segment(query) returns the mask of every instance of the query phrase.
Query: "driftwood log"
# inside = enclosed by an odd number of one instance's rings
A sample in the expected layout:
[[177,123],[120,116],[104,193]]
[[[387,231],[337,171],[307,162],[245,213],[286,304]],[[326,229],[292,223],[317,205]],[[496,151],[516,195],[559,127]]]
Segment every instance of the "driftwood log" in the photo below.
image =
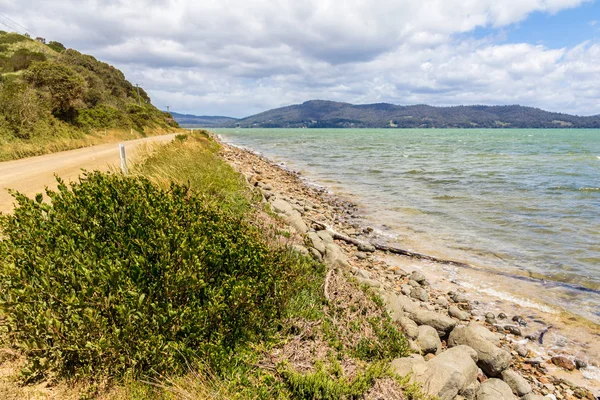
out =
[[358,247],[372,247],[380,251],[384,251],[417,259],[426,260],[449,265],[453,265],[461,267],[473,268],[471,265],[464,263],[426,255],[379,243],[372,243],[359,240],[340,233],[334,230],[333,228],[326,224],[315,220],[310,219],[310,221],[320,227],[331,235],[334,239],[343,241],[354,245]]

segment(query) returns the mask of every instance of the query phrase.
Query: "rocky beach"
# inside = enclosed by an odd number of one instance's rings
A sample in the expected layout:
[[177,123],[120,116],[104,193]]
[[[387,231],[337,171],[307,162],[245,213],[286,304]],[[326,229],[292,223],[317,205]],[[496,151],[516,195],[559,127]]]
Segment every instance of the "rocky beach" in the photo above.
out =
[[[344,287],[339,280],[351,279],[371,288],[383,301],[393,321],[400,325],[409,340],[413,355],[393,360],[392,367],[399,375],[410,375],[412,381],[421,384],[424,392],[442,399],[596,399],[600,394],[600,383],[597,379],[600,335],[597,327],[567,316],[546,313],[543,309],[518,305],[487,293],[480,293],[471,286],[462,283],[460,263],[427,257],[387,246],[372,228],[361,223],[359,207],[350,200],[331,195],[326,189],[309,183],[300,174],[250,151],[223,143],[221,156],[247,179],[248,183],[289,227],[289,239],[297,250],[324,262],[329,268],[324,290],[326,298],[341,296]],[[395,398],[383,390],[373,398]],[[297,348],[311,345],[307,340],[296,343]],[[476,279],[487,279],[475,274]]]

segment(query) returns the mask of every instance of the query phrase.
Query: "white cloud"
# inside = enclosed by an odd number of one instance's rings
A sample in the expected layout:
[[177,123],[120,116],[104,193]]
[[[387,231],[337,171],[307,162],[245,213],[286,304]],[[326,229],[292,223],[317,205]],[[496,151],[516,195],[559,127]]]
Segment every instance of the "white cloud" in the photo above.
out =
[[523,20],[533,12],[555,13],[590,1],[586,0],[373,0],[369,2],[362,0],[205,0],[198,2],[183,0],[107,0],[56,0],[50,5],[39,0],[0,0],[0,12],[28,27],[37,35],[45,36],[114,64],[123,70],[131,81],[139,83],[147,89],[159,107],[201,114],[226,114],[241,116],[278,106],[318,98],[355,102],[427,103],[432,104],[522,103],[549,109],[588,114],[600,112],[594,108],[600,85],[597,81],[600,49],[596,43],[584,43],[572,49],[555,49],[523,43],[497,44],[498,36],[475,41],[467,36],[477,28],[504,28]]

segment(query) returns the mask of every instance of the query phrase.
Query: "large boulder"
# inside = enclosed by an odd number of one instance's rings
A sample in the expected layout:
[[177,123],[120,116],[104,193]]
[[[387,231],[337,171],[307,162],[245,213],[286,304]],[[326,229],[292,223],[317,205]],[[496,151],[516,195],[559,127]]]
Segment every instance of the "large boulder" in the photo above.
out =
[[408,318],[404,316],[400,316],[397,320],[400,325],[402,328],[405,334],[409,339],[416,340],[419,335],[419,328],[417,324],[415,322]]
[[438,313],[437,312],[419,309],[412,313],[408,312],[405,308],[405,311],[410,315],[408,316],[419,325],[427,325],[435,328],[441,338],[451,332],[456,325],[456,321],[449,317],[449,316]]
[[498,347],[478,333],[477,330],[470,326],[457,326],[450,334],[448,341],[448,346],[451,347],[462,345],[466,345],[471,347],[477,352],[479,360],[478,365],[487,375],[495,377],[499,375],[508,368],[511,362],[511,355],[506,351]]
[[524,396],[528,394],[532,391],[532,388],[528,381],[524,378],[517,372],[508,368],[507,370],[503,371],[501,375],[504,382],[507,383],[512,390],[514,394],[520,397]]
[[301,215],[298,211],[292,210],[291,214],[284,214],[283,217],[286,222],[296,229],[300,234],[304,234],[308,232],[308,228]]
[[279,198],[272,197],[271,206],[271,207],[276,213],[281,214],[291,214],[294,210],[291,204],[284,200]]
[[508,384],[499,379],[491,378],[482,383],[476,396],[476,400],[516,400],[517,398],[513,394],[511,389]]
[[322,231],[318,231],[317,234],[326,245],[329,244],[333,244],[334,242],[332,235],[328,232],[324,230],[320,230]]
[[440,351],[442,346],[441,341],[437,332],[433,327],[426,325],[422,325],[418,327],[418,335],[416,341],[419,346],[424,354],[428,354],[431,353],[436,354]]
[[387,292],[383,295],[383,299],[387,309],[393,321],[398,321],[400,317],[404,317],[407,314],[411,314],[415,312],[419,309],[419,306],[413,301],[406,296],[402,295],[397,295],[391,292]]
[[413,355],[409,360],[405,359],[396,360],[392,363],[392,367],[396,373],[405,376],[412,372],[411,381],[416,382],[421,384],[423,392],[432,396],[436,396],[441,400],[451,400],[471,387],[477,380],[478,369],[475,363],[477,356],[475,351],[466,346],[459,346],[444,352],[427,362],[423,362],[421,358]]

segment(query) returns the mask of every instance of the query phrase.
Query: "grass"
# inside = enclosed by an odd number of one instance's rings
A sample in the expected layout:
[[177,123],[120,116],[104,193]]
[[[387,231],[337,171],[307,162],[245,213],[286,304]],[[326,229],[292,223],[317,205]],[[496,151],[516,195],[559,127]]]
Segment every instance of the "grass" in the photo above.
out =
[[0,162],[53,153],[80,148],[126,140],[136,139],[149,136],[153,136],[183,131],[174,127],[173,129],[147,129],[143,135],[134,130],[113,129],[104,131],[97,131],[86,134],[80,131],[69,129],[65,129],[59,136],[39,136],[29,139],[6,138],[0,135]]

